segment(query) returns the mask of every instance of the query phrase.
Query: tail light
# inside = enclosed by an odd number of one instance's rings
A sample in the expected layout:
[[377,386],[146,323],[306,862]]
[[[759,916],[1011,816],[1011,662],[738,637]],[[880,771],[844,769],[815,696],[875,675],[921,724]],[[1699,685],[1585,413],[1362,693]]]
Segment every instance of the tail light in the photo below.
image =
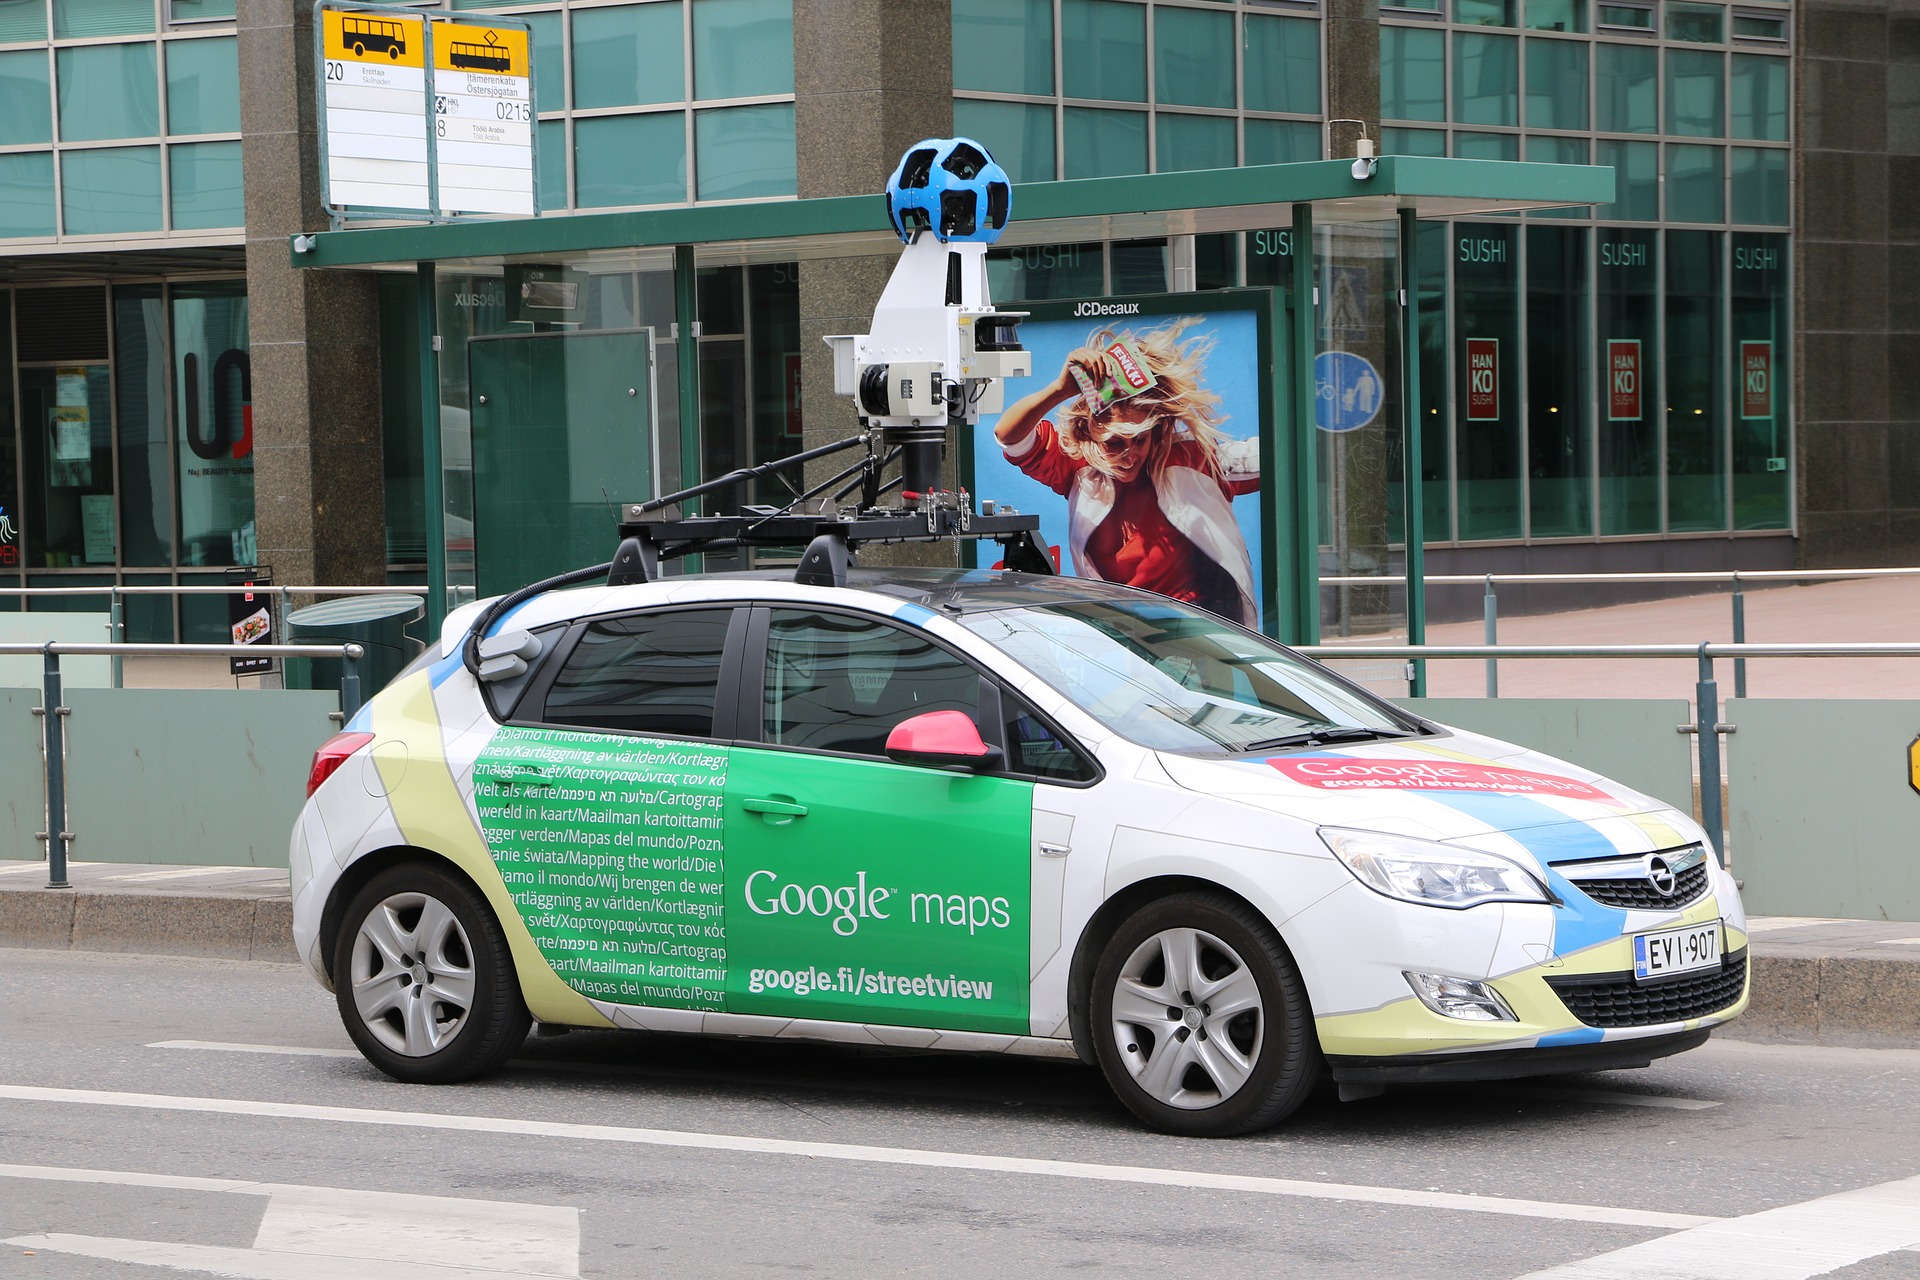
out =
[[364,732],[344,732],[334,736],[320,746],[314,755],[307,783],[307,793],[309,797],[351,756],[372,741],[374,735]]

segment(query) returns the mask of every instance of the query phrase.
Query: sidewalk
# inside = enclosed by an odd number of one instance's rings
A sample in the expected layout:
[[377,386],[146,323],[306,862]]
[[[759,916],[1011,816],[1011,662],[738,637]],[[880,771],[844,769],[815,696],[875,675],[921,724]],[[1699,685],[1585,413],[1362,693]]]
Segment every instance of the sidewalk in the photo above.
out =
[[[47,890],[43,862],[0,861],[0,946],[172,955],[293,963],[288,875],[281,870],[88,863],[70,865],[71,890]],[[1743,1039],[1911,1047],[1920,1046],[1920,922],[1888,922],[1771,917],[1752,920],[1754,965],[1752,1009],[1729,1033]]]
[[[1751,643],[1920,642],[1920,578],[1882,578],[1745,589],[1745,639]],[[1730,594],[1725,589],[1691,596],[1581,610],[1498,618],[1500,644],[1691,644],[1732,639]],[[1688,659],[1640,659],[1504,660],[1498,667],[1500,696],[1547,698],[1693,698],[1698,663]],[[1847,699],[1920,698],[1920,657],[1748,659],[1749,697]],[[1486,664],[1479,660],[1431,660],[1427,690],[1435,697],[1483,697]],[[1370,686],[1396,697],[1404,693],[1405,684],[1393,679],[1399,664],[1375,661],[1334,664]],[[1485,642],[1482,621],[1429,625],[1426,642],[1436,645],[1478,645]],[[1404,628],[1395,633],[1322,637],[1325,645],[1406,643]],[[1730,658],[1715,662],[1721,699],[1734,696],[1734,664]]]

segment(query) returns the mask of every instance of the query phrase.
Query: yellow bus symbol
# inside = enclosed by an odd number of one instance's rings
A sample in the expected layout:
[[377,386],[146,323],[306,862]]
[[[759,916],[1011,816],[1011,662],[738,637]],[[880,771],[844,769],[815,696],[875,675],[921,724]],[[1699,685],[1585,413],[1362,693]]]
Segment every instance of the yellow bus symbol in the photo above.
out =
[[342,44],[351,48],[356,57],[365,58],[368,52],[384,53],[392,60],[397,61],[406,51],[406,28],[401,22],[345,15],[343,19]]

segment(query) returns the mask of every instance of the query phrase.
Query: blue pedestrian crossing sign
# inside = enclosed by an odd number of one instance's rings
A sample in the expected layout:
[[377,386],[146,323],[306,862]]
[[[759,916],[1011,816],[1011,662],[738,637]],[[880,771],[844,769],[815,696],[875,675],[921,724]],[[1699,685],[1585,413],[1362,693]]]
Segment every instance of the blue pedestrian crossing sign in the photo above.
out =
[[1374,366],[1361,356],[1346,351],[1332,351],[1319,354],[1314,361],[1316,392],[1315,424],[1319,429],[1335,433],[1353,431],[1371,424],[1378,415],[1384,401],[1385,385]]

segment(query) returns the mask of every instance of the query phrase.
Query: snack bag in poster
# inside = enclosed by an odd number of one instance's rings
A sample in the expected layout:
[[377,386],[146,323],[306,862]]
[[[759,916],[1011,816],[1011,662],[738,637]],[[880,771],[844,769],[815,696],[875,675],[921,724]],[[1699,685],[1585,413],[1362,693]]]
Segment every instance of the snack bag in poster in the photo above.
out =
[[1109,344],[1102,353],[1103,375],[1097,382],[1077,365],[1069,366],[1091,414],[1098,414],[1116,402],[1139,394],[1156,386],[1157,378],[1136,346],[1123,339]]

